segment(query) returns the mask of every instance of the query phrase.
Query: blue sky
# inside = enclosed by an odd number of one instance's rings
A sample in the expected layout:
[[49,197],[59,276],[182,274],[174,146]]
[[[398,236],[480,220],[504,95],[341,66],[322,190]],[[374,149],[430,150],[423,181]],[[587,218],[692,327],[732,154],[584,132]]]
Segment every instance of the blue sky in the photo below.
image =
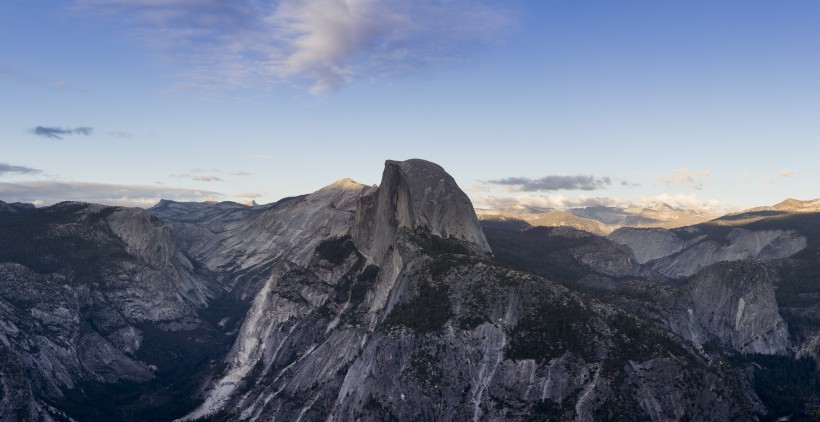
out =
[[186,200],[255,200],[261,203],[310,192],[345,176],[367,184],[378,183],[384,159],[424,158],[439,163],[452,174],[479,207],[515,203],[559,207],[605,204],[645,204],[659,199],[683,207],[726,209],[776,203],[788,197],[807,199],[820,197],[820,117],[820,1],[745,1],[425,0],[236,0],[4,0],[0,10],[0,200],[47,204],[67,199],[148,207],[159,198]]

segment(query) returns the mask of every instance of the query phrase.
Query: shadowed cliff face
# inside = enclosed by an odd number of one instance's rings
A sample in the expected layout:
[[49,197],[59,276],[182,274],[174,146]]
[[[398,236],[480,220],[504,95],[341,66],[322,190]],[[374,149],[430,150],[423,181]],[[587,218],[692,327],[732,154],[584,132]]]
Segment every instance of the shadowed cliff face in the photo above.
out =
[[413,159],[401,162],[388,160],[385,165],[381,184],[375,192],[362,198],[357,209],[354,225],[351,233],[355,242],[364,255],[378,263],[382,262],[384,255],[395,240],[397,231],[401,228],[415,229],[421,227],[429,229],[432,234],[446,239],[451,238],[465,241],[478,251],[489,253],[490,249],[487,243],[469,199],[457,185],[453,178],[438,165],[424,160]]
[[44,209],[20,208],[17,213],[0,215],[0,416],[4,420],[61,420],[62,412],[71,408],[71,414],[83,420],[104,417],[120,392],[129,397],[152,396],[157,406],[170,411],[163,403],[169,399],[168,390],[177,390],[197,369],[189,366],[190,361],[210,356],[213,350],[189,351],[196,342],[211,343],[217,351],[228,337],[202,319],[200,313],[219,293],[219,287],[209,272],[198,269],[172,242],[168,226],[140,209],[127,209],[79,203],[62,203]]

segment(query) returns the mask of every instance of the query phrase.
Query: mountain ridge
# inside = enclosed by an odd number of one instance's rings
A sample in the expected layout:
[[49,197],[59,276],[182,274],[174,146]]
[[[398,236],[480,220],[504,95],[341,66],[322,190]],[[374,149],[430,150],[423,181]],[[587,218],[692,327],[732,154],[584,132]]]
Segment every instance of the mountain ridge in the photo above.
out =
[[[622,228],[604,237],[570,227],[536,227],[479,220],[468,197],[442,167],[423,160],[386,161],[380,186],[365,186],[344,178],[312,193],[254,207],[235,203],[186,203],[164,201],[147,210],[67,202],[44,208],[23,207],[0,215],[0,413],[30,420],[195,420],[201,418],[240,420],[537,419],[558,420],[767,420],[786,415],[805,416],[820,403],[820,389],[813,388],[811,360],[820,356],[820,298],[813,280],[820,243],[820,219],[813,213],[780,214],[728,225],[715,221],[677,229]],[[670,211],[658,204],[654,212]]]

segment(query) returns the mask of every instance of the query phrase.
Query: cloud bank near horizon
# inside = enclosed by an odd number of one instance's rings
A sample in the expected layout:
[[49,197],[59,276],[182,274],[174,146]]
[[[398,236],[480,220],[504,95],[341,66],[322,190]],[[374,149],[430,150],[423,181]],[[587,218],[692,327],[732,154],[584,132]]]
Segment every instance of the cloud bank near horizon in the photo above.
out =
[[493,209],[518,205],[565,210],[573,208],[600,207],[609,207],[628,208],[632,207],[647,208],[660,203],[665,203],[675,208],[706,213],[722,213],[739,210],[737,204],[725,202],[714,199],[702,199],[693,194],[662,194],[654,196],[643,196],[635,198],[576,196],[569,196],[558,194],[546,195],[526,194],[511,196],[483,195],[471,195],[471,200],[476,208]]
[[64,201],[76,201],[97,203],[108,205],[139,207],[147,208],[154,205],[161,199],[168,199],[180,201],[197,201],[218,200],[224,198],[223,194],[215,191],[168,187],[160,185],[126,185],[80,182],[34,181],[16,183],[0,182],[0,200],[7,202],[17,202],[32,203],[37,206],[49,205]]

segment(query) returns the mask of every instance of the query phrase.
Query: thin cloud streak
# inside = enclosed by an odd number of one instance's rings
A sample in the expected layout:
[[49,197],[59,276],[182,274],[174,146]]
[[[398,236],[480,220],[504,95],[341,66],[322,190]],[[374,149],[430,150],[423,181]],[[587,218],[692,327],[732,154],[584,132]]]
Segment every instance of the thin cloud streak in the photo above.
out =
[[181,174],[173,174],[169,176],[184,179],[189,179],[194,181],[205,182],[220,182],[225,180],[217,176],[209,175],[193,175],[196,174],[211,171],[219,172],[218,168],[210,170],[198,168],[194,168],[190,170],[189,169],[189,173]]
[[222,181],[224,180],[220,178],[215,176],[197,176],[192,178],[192,180],[196,181],[207,182],[217,182]]
[[146,207],[152,206],[161,199],[167,199],[183,201],[202,201],[225,196],[217,191],[177,188],[164,186],[144,185],[126,185],[78,182],[38,181],[16,183],[0,182],[0,200],[7,202],[25,202],[37,205],[48,205],[67,200],[97,203],[112,205]]
[[690,170],[686,168],[678,168],[680,169],[675,169],[672,176],[656,176],[652,178],[656,181],[662,183],[669,187],[689,186],[697,190],[701,190],[704,188],[704,184],[700,179],[710,178],[711,174],[710,170]]
[[0,63],[0,79],[7,79],[21,83],[54,89],[56,90],[79,91],[84,91],[73,84],[65,80],[50,80],[37,76],[33,74],[8,67]]
[[41,170],[28,167],[24,166],[13,165],[5,163],[0,163],[0,176],[11,174],[36,174],[41,173]]
[[612,184],[612,179],[609,177],[596,178],[590,175],[551,175],[536,179],[517,177],[513,177],[488,181],[485,183],[506,186],[515,191],[528,192],[568,190],[582,190],[589,191],[603,189]]
[[495,42],[500,34],[512,26],[511,12],[497,2],[486,0],[420,0],[409,2],[398,0],[284,0],[272,1],[240,0],[228,2],[213,0],[76,0],[73,9],[76,14],[109,17],[128,16],[139,39],[177,58],[182,78],[199,87],[231,88],[253,86],[270,86],[281,83],[307,81],[313,94],[335,89],[359,78],[373,79],[411,71],[427,65],[456,57],[462,47]]
[[37,126],[30,131],[35,135],[51,139],[62,140],[63,136],[72,135],[79,135],[90,136],[93,132],[93,128],[89,127],[78,127],[73,129],[56,127]]
[[190,169],[189,172],[192,173],[199,173],[212,172],[216,172],[218,173],[222,171],[220,170],[215,168],[211,169],[205,169],[197,167]]
[[110,136],[122,139],[129,139],[133,138],[133,134],[129,132],[123,131],[113,131],[108,133]]

